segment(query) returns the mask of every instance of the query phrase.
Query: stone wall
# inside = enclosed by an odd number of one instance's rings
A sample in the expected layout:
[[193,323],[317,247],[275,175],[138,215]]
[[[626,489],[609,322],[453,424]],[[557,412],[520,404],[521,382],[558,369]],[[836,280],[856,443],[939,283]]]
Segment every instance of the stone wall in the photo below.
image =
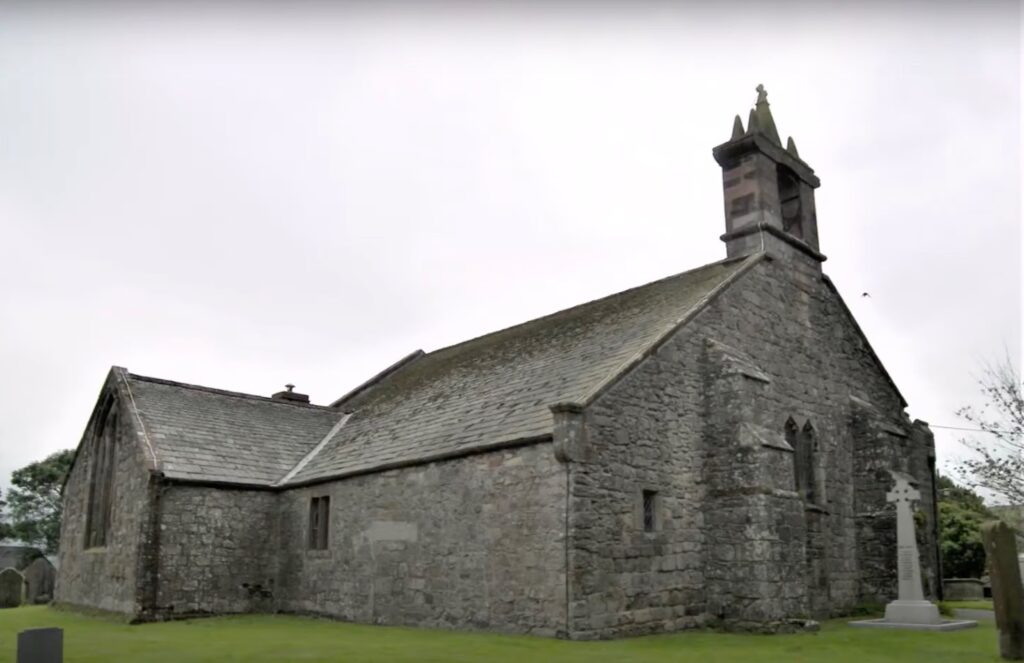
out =
[[[678,354],[674,342],[641,364],[639,368],[585,410],[586,446],[570,464],[570,636],[576,638],[613,637],[698,626],[705,611],[704,527],[702,470],[703,460],[698,440],[703,416],[695,404],[700,402],[701,381],[688,357]],[[655,491],[653,531],[645,531],[643,513],[644,490]]]
[[[870,402],[884,420],[895,422],[905,419],[898,394],[878,366],[841,302],[811,260],[794,254],[758,264],[626,376],[585,409],[588,457],[571,465],[570,556],[572,573],[570,612],[574,637],[605,637],[680,628],[701,623],[705,615],[741,626],[748,622],[843,613],[856,605],[861,598],[854,482],[865,477],[856,467],[857,432],[851,424],[851,394]],[[791,454],[782,435],[789,417],[801,428],[810,421],[819,447],[814,456],[815,499],[808,505],[795,493]],[[644,533],[636,511],[644,489],[658,491],[659,526],[654,533]]]
[[267,491],[176,484],[168,484],[160,492],[160,539],[154,615],[161,618],[206,613],[272,612],[276,595],[277,556],[279,547],[277,517],[279,494]]
[[95,440],[92,424],[88,427],[64,489],[59,572],[57,576],[54,600],[59,603],[81,606],[136,616],[141,610],[143,584],[140,580],[141,552],[151,540],[150,505],[151,478],[145,462],[144,450],[125,408],[122,404],[115,444],[114,488],[110,525],[104,547],[85,549],[85,531],[88,507],[90,474],[94,462]]
[[[549,442],[350,478],[281,493],[281,567],[276,597],[278,609],[290,612],[324,614],[356,622],[450,628],[472,628],[554,635],[565,627],[565,468],[557,462]],[[309,550],[307,545],[310,499],[330,495],[329,549]]]

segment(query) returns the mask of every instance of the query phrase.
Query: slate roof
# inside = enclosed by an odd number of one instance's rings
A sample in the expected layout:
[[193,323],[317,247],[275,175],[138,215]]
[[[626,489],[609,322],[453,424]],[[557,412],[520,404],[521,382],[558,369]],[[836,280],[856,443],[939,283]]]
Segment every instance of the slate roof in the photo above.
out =
[[629,368],[705,303],[710,294],[758,258],[754,257],[722,261],[429,353],[414,353],[339,401],[339,408],[301,404],[125,373],[133,404],[164,475],[174,479],[271,487],[301,484],[551,435],[553,422],[549,406],[559,403],[583,403]]
[[177,479],[224,482],[269,486],[284,476],[329,432],[343,413],[329,408],[207,388],[143,376],[128,374],[128,383],[136,409],[165,476]]
[[370,470],[378,467],[455,454],[468,449],[549,435],[553,424],[549,406],[557,403],[586,401],[592,393],[621,372],[697,309],[711,292],[756,258],[749,258],[715,263],[424,355],[413,360],[343,406],[354,414],[321,451],[288,482],[294,484]]

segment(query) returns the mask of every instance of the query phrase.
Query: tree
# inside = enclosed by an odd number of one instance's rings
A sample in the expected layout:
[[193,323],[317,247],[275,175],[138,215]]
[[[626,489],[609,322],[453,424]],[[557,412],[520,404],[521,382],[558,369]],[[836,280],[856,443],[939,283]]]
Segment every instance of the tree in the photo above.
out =
[[970,487],[984,489],[1008,499],[1011,504],[1024,505],[1024,389],[1020,374],[1007,357],[1000,364],[987,366],[978,382],[985,402],[980,408],[967,406],[956,413],[986,434],[986,439],[965,439],[961,441],[976,453],[976,457],[961,462],[957,467],[958,472]]
[[9,538],[13,536],[10,525],[7,521],[6,506],[6,502],[3,497],[1,490],[0,492],[0,541]]
[[70,468],[74,455],[74,450],[64,450],[52,454],[43,460],[25,466],[12,474],[12,485],[7,496],[10,507],[10,526],[11,536],[32,544],[42,546],[48,553],[56,552],[59,540],[62,506],[61,489],[64,478]]
[[985,573],[985,554],[981,534],[981,524],[997,517],[992,511],[987,508],[979,495],[968,488],[959,486],[948,477],[939,475],[937,481],[939,496],[939,521],[940,541],[943,563],[943,576],[947,578],[979,577]]

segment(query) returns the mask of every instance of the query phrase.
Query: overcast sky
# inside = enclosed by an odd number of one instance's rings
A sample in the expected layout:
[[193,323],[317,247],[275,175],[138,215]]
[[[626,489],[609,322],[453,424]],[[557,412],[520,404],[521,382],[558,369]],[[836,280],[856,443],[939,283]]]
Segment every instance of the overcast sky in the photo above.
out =
[[[113,5],[0,11],[0,487],[13,470],[56,450],[76,446],[110,365],[175,380],[268,395],[288,382],[325,404],[417,347],[427,351],[725,257],[721,175],[710,148],[728,139],[735,113],[745,118],[763,82],[782,138],[790,135],[823,182],[816,199],[824,265],[908,401],[910,415],[940,425],[965,425],[953,412],[976,398],[975,378],[984,362],[1008,352],[1019,362],[1021,337],[1021,19],[1017,4],[893,4],[842,11],[822,3],[717,11],[692,3],[509,8],[452,4],[386,8],[227,4],[212,10],[135,9]],[[936,429],[941,466],[959,453],[957,432]]]

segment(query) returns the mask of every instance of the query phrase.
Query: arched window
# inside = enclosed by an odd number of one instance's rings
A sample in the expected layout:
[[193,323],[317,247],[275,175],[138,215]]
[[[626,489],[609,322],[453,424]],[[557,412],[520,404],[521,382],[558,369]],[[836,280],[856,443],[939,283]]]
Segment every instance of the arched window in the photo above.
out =
[[814,475],[815,457],[817,446],[816,434],[813,426],[809,420],[797,436],[794,448],[794,463],[797,492],[808,502],[815,502],[815,479]]
[[793,418],[789,416],[784,426],[784,434],[786,442],[795,450],[799,433],[799,428]]
[[85,548],[104,547],[107,543],[111,512],[118,419],[117,409],[110,403],[92,440],[88,505],[85,536]]

